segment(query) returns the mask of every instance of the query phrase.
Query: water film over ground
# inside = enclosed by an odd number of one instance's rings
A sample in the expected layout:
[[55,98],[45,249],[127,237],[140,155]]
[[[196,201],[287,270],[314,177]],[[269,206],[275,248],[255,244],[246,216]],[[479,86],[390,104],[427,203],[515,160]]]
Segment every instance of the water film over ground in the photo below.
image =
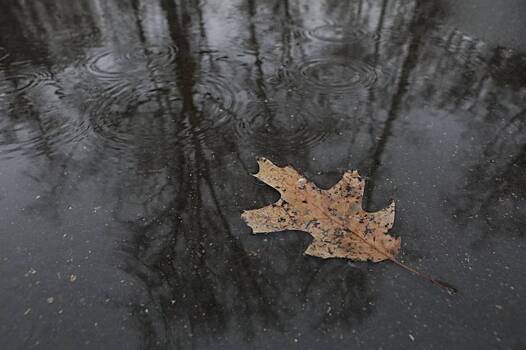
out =
[[[512,29],[525,18],[524,3],[509,1],[469,10],[445,1],[397,0],[314,1],[196,0],[66,0],[42,1],[2,0],[0,18],[0,343],[1,349],[520,349],[526,347],[526,275],[523,270],[526,259],[526,60],[523,35]],[[367,177],[366,209],[377,210],[395,198],[397,215],[393,233],[402,237],[402,261],[457,286],[459,293],[453,296],[389,263],[373,264],[302,256],[311,238],[305,233],[289,231],[265,236],[252,234],[240,217],[241,210],[265,206],[279,198],[275,191],[253,178],[258,155],[296,167],[322,187],[331,187],[346,169],[357,169]],[[481,25],[480,18],[503,20]]]

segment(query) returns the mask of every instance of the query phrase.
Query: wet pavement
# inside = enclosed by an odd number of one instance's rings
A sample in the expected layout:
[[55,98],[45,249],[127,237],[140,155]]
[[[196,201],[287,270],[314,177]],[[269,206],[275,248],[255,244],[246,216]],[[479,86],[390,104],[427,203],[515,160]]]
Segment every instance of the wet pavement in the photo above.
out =
[[[471,349],[521,349],[526,347],[526,275],[523,270],[526,259],[526,66],[524,4],[519,1],[488,2],[412,1],[283,1],[69,0],[43,1],[5,0],[0,11],[0,339],[1,349]],[[456,286],[460,292],[453,296],[390,263],[357,263],[341,260],[323,260],[301,255],[311,239],[304,233],[291,231],[256,237],[240,219],[241,210],[261,207],[278,199],[278,193],[253,178],[258,155],[296,167],[321,186],[331,187],[346,169],[357,169],[367,177],[366,209],[382,209],[393,197],[398,205],[394,233],[402,238],[402,261]]]

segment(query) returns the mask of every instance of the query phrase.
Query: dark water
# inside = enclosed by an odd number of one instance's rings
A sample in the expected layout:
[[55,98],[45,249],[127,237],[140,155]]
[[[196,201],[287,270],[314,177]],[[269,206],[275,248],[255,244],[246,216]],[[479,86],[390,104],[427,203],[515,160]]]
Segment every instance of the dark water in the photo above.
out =
[[[503,34],[473,20],[498,16],[498,9],[457,12],[438,1],[283,1],[69,0],[41,1],[5,0],[0,5],[0,348],[5,349],[243,349],[284,348],[319,349],[520,349],[526,347],[526,275],[523,270],[526,259],[526,57],[520,50],[525,38],[512,30],[525,24],[502,20]],[[240,219],[241,210],[259,207],[276,200],[277,193],[252,178],[258,156],[265,156],[280,164],[292,164],[322,186],[332,186],[346,169],[355,168],[368,177],[366,208],[374,210],[384,207],[392,197],[398,202],[394,232],[402,237],[403,262],[453,284],[460,290],[454,297],[389,263],[374,264],[318,259],[301,255],[310,238],[299,231],[255,237]],[[515,17],[525,6],[497,5]],[[467,28],[468,32],[457,29],[456,20]],[[481,28],[481,38],[469,28]]]

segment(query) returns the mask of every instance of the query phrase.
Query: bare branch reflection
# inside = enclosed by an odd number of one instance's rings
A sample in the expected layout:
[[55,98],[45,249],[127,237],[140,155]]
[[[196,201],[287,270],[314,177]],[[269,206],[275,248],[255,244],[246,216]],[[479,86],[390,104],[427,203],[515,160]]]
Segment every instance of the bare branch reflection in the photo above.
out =
[[[14,0],[5,3],[0,14],[0,28],[9,35],[0,35],[0,161],[26,160],[30,164],[24,178],[42,190],[37,198],[23,208],[28,214],[62,226],[69,198],[100,195],[108,208],[106,232],[89,232],[115,241],[116,267],[134,282],[111,291],[114,307],[133,319],[140,342],[136,348],[189,348],[284,345],[304,336],[314,341],[324,335],[348,344],[352,330],[373,317],[380,286],[397,283],[387,266],[358,265],[340,261],[321,261],[300,255],[310,239],[304,234],[292,231],[264,238],[251,236],[239,216],[241,210],[261,206],[275,200],[276,192],[252,179],[256,156],[270,156],[278,162],[294,164],[322,185],[329,186],[349,167],[368,173],[368,207],[385,199],[375,191],[395,175],[398,185],[408,180],[400,170],[404,158],[436,150],[437,141],[444,151],[459,147],[436,162],[455,176],[455,183],[435,191],[449,206],[432,208],[441,215],[456,214],[455,224],[479,226],[483,234],[474,240],[476,248],[495,235],[523,235],[526,164],[525,98],[526,56],[504,48],[491,49],[481,41],[438,23],[442,9],[437,4],[423,1],[261,1],[136,0],[31,2]],[[392,185],[390,194],[408,203],[414,198]],[[421,220],[407,215],[413,223]]]

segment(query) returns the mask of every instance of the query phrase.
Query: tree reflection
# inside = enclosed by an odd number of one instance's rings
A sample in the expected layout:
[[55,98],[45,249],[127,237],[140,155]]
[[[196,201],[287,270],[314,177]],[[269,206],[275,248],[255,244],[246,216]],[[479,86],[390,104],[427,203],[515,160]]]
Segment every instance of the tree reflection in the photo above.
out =
[[[241,210],[275,201],[275,193],[250,178],[255,156],[264,155],[297,165],[308,174],[318,174],[321,164],[329,169],[360,168],[370,176],[367,196],[372,203],[374,186],[389,169],[382,162],[398,128],[413,121],[400,118],[419,108],[464,117],[459,123],[467,128],[463,139],[474,138],[476,147],[467,142],[463,160],[471,164],[459,196],[448,197],[459,216],[481,215],[483,226],[518,231],[524,220],[507,221],[505,217],[522,217],[523,179],[526,143],[524,135],[524,76],[516,76],[524,67],[524,56],[504,49],[489,50],[484,44],[453,29],[429,23],[441,11],[436,5],[421,1],[329,1],[308,3],[293,1],[151,1],[132,0],[40,3],[13,0],[1,10],[1,28],[19,43],[0,36],[0,46],[11,54],[0,61],[0,114],[0,157],[27,157],[43,164],[32,176],[50,191],[29,209],[59,221],[56,206],[65,195],[63,185],[67,172],[97,174],[106,179],[100,190],[113,206],[113,217],[127,234],[119,248],[126,272],[141,284],[131,301],[123,303],[136,319],[144,348],[183,348],[251,342],[265,334],[291,334],[298,329],[326,332],[345,329],[369,317],[375,297],[365,264],[361,267],[336,261],[320,261],[299,255],[309,239],[302,233],[284,233],[264,240],[250,236],[238,217]],[[21,78],[37,72],[30,84]]]

